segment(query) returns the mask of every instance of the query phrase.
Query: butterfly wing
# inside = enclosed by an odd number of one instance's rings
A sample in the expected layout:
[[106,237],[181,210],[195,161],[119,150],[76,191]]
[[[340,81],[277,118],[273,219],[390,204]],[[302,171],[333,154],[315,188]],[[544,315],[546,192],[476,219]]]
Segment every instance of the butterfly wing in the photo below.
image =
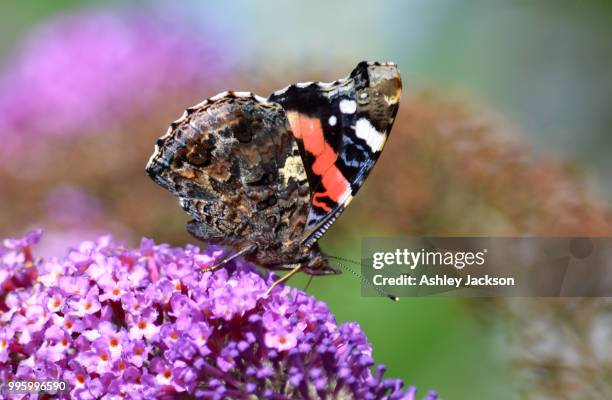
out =
[[152,179],[178,197],[182,206],[195,220],[188,224],[188,230],[201,239],[229,245],[254,243],[268,259],[258,260],[263,263],[273,263],[278,255],[276,251],[264,251],[267,246],[273,246],[281,238],[289,249],[299,247],[309,205],[309,187],[297,145],[282,106],[250,93],[236,92],[224,92],[186,110],[185,114],[171,125],[166,135],[160,138],[146,169]]
[[311,202],[302,243],[309,248],[327,230],[349,203],[362,185],[378,158],[389,134],[396,115],[401,94],[401,79],[397,65],[390,63],[385,64],[368,62],[360,62],[347,78],[330,83],[298,83],[273,93],[268,100],[281,104],[286,111],[291,128],[300,149],[311,192]]

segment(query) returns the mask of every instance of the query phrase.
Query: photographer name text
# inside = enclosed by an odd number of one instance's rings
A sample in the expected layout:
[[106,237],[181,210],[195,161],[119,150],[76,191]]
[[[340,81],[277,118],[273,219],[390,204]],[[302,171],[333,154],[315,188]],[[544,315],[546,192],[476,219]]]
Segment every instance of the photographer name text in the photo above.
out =
[[379,271],[388,266],[400,266],[410,271],[414,271],[417,267],[428,273],[420,276],[413,276],[408,273],[403,273],[398,276],[386,276],[382,274],[375,274],[372,278],[372,283],[377,286],[406,286],[453,287],[457,288],[464,287],[491,286],[515,286],[515,278],[508,276],[493,276],[486,274],[479,273],[462,276],[451,276],[441,273],[435,273],[435,268],[450,267],[457,271],[461,270],[467,267],[484,268],[487,249],[483,249],[479,251],[449,251],[421,249],[417,251],[405,249],[397,249],[391,252],[374,252],[372,259],[372,269]]

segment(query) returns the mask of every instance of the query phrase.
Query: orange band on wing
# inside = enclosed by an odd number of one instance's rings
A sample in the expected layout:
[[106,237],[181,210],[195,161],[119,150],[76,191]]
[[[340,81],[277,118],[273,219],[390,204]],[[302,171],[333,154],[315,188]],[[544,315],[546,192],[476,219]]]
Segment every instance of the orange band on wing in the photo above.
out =
[[327,197],[339,204],[341,199],[350,189],[349,183],[339,169],[335,165],[327,171],[326,171],[322,178],[322,184],[325,189],[325,192],[318,192],[313,196],[312,203],[326,211],[330,211],[331,209],[328,204],[318,200],[322,197]]
[[315,174],[320,176],[334,164],[337,158],[337,155],[331,146],[326,142],[320,120],[315,117],[308,117],[302,114],[294,112],[287,113],[290,124],[295,137],[303,142],[304,148],[316,158],[312,166],[312,170]]
[[287,115],[295,138],[303,142],[304,149],[314,156],[315,160],[312,166],[312,172],[321,177],[321,183],[325,191],[323,192],[319,191],[314,194],[312,200],[313,205],[321,208],[326,211],[330,211],[331,207],[318,199],[326,197],[337,203],[350,187],[349,183],[335,164],[335,162],[338,156],[332,147],[326,142],[320,120],[315,117],[309,117],[297,112],[288,112]]

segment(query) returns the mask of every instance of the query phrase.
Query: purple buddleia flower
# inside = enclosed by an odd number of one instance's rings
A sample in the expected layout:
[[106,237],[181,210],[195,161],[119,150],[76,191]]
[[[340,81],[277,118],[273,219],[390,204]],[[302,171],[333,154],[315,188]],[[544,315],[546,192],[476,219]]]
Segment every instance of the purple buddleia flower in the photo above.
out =
[[[214,247],[204,250],[194,246],[175,248],[144,239],[139,248],[130,249],[106,237],[74,246],[65,257],[45,260],[33,257],[30,248],[41,237],[38,233],[19,240],[6,240],[0,252],[0,270],[18,271],[22,268],[36,269],[38,278],[19,286],[13,285],[5,291],[2,305],[5,311],[0,319],[0,380],[63,379],[71,389],[58,397],[80,399],[151,399],[246,399],[253,398],[288,399],[416,399],[416,388],[404,389],[401,380],[383,378],[384,366],[375,366],[371,347],[358,324],[351,322],[338,325],[326,305],[300,290],[280,285],[267,295],[267,290],[276,277],[259,273],[253,265],[240,261],[228,263],[226,267],[211,272],[206,270],[220,255]],[[437,395],[430,391],[426,400],[435,400]]]

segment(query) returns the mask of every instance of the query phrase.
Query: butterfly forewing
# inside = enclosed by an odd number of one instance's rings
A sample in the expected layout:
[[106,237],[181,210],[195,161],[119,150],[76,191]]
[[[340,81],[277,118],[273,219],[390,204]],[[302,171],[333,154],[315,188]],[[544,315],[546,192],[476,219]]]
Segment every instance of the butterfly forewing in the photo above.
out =
[[397,65],[361,62],[347,78],[328,84],[321,83],[295,84],[272,94],[269,99],[282,105],[286,112],[294,135],[299,145],[311,190],[311,203],[303,240],[304,245],[310,246],[324,233],[357,193],[379,156],[391,129],[399,104],[401,93],[401,79]]

